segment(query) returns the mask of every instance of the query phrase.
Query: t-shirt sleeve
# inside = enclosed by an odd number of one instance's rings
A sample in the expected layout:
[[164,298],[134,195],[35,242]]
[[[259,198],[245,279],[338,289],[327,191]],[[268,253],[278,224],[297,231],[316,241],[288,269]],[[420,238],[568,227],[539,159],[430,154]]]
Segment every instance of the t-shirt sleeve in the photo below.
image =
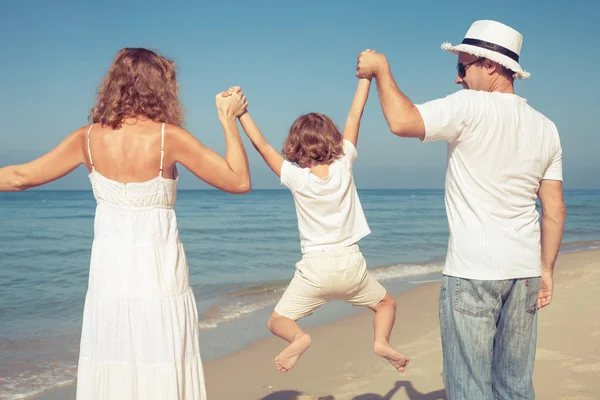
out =
[[296,191],[302,188],[308,177],[309,169],[299,167],[286,160],[282,164],[280,180],[281,184],[287,187],[292,191]]
[[543,176],[542,180],[552,180],[563,181],[562,162],[562,149],[559,141],[555,154],[552,161],[546,170]]
[[354,145],[349,141],[344,139],[343,142],[343,150],[344,154],[343,158],[346,162],[348,165],[352,165],[358,156],[357,150],[356,149]]
[[473,93],[469,90],[460,90],[460,91],[440,99],[433,100],[416,106],[420,113],[424,123],[425,129],[425,135],[423,141],[427,142],[445,140],[449,142],[455,142],[461,139],[469,126],[473,117],[473,112],[475,111]]

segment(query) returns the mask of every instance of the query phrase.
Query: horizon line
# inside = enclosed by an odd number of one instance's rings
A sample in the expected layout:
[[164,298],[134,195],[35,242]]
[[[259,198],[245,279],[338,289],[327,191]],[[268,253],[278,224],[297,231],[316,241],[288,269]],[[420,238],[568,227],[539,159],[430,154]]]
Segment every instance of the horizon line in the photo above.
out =
[[[87,192],[92,191],[92,188],[84,189],[55,189],[33,188],[32,189],[20,192],[15,192],[13,193],[32,192]],[[374,191],[397,190],[438,190],[442,191],[446,188],[440,187],[430,188],[357,188],[358,191],[370,190]],[[206,191],[213,191],[218,192],[229,193],[215,188],[192,188],[190,189],[178,189],[177,192]],[[290,191],[286,188],[253,188],[247,195],[255,191]],[[568,187],[563,190],[600,190],[600,187],[585,188],[573,187]]]

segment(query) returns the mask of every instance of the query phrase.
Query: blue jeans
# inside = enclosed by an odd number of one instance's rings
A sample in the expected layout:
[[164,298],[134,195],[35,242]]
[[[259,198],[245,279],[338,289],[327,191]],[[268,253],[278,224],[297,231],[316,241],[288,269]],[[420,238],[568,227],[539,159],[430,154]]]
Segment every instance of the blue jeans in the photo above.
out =
[[534,399],[535,395],[532,379],[536,347],[537,321],[537,300],[540,287],[540,277],[506,280],[489,281],[471,280],[443,275],[440,292],[439,309],[443,355],[444,382],[448,400],[501,400]]

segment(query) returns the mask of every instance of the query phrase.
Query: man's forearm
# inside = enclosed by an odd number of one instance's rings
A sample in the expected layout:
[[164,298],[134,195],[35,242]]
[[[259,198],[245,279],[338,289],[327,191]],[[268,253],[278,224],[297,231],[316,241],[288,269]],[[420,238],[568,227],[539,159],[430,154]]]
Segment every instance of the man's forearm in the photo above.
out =
[[565,213],[565,208],[563,207],[552,211],[546,210],[542,210],[541,240],[542,273],[552,275],[559,250],[564,229]]
[[425,132],[424,124],[419,112],[410,99],[403,94],[398,87],[394,79],[389,66],[385,65],[376,76],[377,89],[383,113],[392,133],[404,137],[417,137],[423,139]]

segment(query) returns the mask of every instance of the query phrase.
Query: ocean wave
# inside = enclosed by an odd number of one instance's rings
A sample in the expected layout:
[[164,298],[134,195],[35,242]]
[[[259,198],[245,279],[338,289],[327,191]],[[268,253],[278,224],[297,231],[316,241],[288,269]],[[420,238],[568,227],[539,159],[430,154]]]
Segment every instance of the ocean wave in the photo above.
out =
[[[203,315],[199,325],[200,329],[210,329],[215,328],[221,324],[234,320],[263,309],[276,303],[279,299],[281,294],[288,286],[290,280],[272,280],[274,281],[256,282],[236,289],[221,296],[226,304],[215,306]],[[371,275],[380,282],[428,275],[441,272],[444,266],[444,257],[437,257],[424,263],[398,264],[369,268]],[[600,241],[569,242],[561,247],[561,253],[572,252],[600,248]],[[424,283],[429,281],[413,281],[413,283]]]
[[[263,309],[279,301],[280,295],[288,286],[290,280],[275,280],[250,284],[222,296],[224,304],[214,306],[202,316],[198,326],[202,329],[212,329],[223,323],[238,319],[244,316]],[[379,281],[385,281],[429,274],[442,271],[444,261],[440,259],[435,259],[428,263],[418,264],[401,264],[370,268],[369,272]]]
[[290,280],[277,280],[273,281],[261,282],[251,284],[235,291],[227,293],[226,296],[231,297],[238,297],[260,295],[282,291],[288,286]]
[[216,306],[203,315],[203,319],[199,321],[199,329],[212,329],[223,323],[238,319],[245,315],[261,310],[268,306],[276,303],[279,298],[275,296],[261,300],[247,303],[242,301],[223,306]]
[[47,257],[51,259],[61,260],[69,256],[74,258],[87,256],[90,252],[89,248],[73,248],[69,249],[59,248],[44,248],[36,249],[35,252],[30,249],[16,250],[7,250],[5,254],[7,258],[15,259],[19,259],[35,257]]
[[590,241],[583,241],[571,242],[561,245],[559,253],[567,253],[581,251],[596,249],[600,248],[600,241],[594,240]]
[[370,270],[372,276],[381,281],[404,278],[414,276],[426,275],[432,273],[441,272],[443,268],[444,264],[443,260],[424,264],[401,264],[374,268]]
[[51,215],[37,216],[36,219],[43,220],[55,220],[59,221],[72,220],[93,220],[95,216],[94,214],[68,214],[64,215],[60,214],[61,215]]
[[76,363],[56,362],[51,364],[47,363],[38,366],[26,374],[21,373],[16,376],[6,377],[0,378],[0,400],[17,399],[29,399],[49,390],[75,383],[76,369],[77,367]]

